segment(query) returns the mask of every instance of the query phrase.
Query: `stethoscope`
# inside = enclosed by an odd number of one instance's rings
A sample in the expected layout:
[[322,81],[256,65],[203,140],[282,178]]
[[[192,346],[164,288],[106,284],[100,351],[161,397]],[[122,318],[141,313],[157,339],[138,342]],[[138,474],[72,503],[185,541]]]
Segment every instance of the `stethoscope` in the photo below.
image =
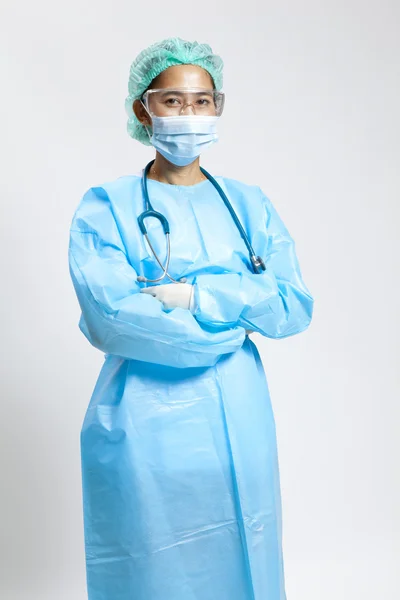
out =
[[[185,283],[188,278],[175,279],[168,273],[168,269],[170,261],[170,230],[168,221],[164,215],[154,210],[151,204],[148,193],[147,178],[148,173],[154,161],[154,159],[148,163],[143,171],[142,180],[143,193],[145,201],[145,211],[139,215],[138,222],[141,232],[144,236],[151,250],[153,255],[163,272],[163,275],[156,279],[149,279],[141,275],[136,279],[141,282],[145,282],[154,283],[162,280],[167,276],[173,283]],[[260,273],[266,269],[265,263],[261,257],[256,255],[251,243],[226,195],[216,180],[204,169],[200,167],[201,171],[214,186],[230,212],[231,216],[237,227],[249,252],[251,264],[255,274]],[[158,219],[161,223],[166,237],[167,249],[167,256],[165,265],[163,265],[156,253],[150,241],[144,221],[148,217],[153,217]]]

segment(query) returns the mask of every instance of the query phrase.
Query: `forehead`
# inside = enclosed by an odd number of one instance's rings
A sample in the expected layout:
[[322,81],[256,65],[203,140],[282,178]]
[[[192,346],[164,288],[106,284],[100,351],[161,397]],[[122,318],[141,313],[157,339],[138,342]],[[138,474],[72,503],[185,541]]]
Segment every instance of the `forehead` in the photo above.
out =
[[154,89],[159,88],[190,87],[198,87],[207,89],[211,89],[214,87],[212,78],[206,70],[196,65],[175,65],[177,66],[172,66],[160,73],[153,81],[150,87]]

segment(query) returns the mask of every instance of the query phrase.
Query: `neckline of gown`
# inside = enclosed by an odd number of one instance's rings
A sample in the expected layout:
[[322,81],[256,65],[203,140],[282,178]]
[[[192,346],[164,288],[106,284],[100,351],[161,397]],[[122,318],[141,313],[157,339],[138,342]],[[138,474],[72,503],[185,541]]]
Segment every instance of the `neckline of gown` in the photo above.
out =
[[188,190],[200,187],[207,183],[211,184],[212,185],[210,181],[206,179],[195,184],[189,185],[175,184],[171,184],[148,178],[148,185],[156,184],[165,188],[170,188],[181,189],[183,190],[188,189]]

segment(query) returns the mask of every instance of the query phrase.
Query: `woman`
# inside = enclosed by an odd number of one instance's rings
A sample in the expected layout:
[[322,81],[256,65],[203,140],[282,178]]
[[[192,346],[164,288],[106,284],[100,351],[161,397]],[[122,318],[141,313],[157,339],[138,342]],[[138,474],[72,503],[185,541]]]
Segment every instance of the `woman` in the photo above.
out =
[[[281,529],[281,501],[275,426],[267,382],[256,346],[247,335],[253,331],[270,338],[283,338],[305,331],[311,320],[314,301],[303,281],[291,236],[271,203],[258,187],[219,176],[215,185],[199,166],[199,154],[217,140],[216,126],[223,109],[222,62],[207,45],[173,38],[151,46],[132,62],[126,106],[129,115],[128,130],[132,137],[156,148],[155,162],[146,168],[149,208],[141,175],[125,176],[86,191],[73,217],[70,238],[70,272],[82,312],[79,327],[92,345],[105,353],[105,359],[84,420],[81,437],[86,563],[89,600],[285,600]],[[170,230],[170,259],[162,221],[153,213],[140,224],[138,218],[147,207],[167,218]],[[240,224],[223,199],[224,192]]]

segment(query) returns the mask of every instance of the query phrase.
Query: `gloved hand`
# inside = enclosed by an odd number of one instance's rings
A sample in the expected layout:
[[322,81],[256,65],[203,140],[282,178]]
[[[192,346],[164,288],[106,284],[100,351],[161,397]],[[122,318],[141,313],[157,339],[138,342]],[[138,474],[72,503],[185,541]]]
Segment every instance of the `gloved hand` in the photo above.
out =
[[152,295],[162,302],[166,309],[172,309],[178,307],[190,310],[192,313],[194,308],[194,302],[193,285],[186,283],[172,283],[155,286],[152,286],[141,289],[141,293],[146,293]]

